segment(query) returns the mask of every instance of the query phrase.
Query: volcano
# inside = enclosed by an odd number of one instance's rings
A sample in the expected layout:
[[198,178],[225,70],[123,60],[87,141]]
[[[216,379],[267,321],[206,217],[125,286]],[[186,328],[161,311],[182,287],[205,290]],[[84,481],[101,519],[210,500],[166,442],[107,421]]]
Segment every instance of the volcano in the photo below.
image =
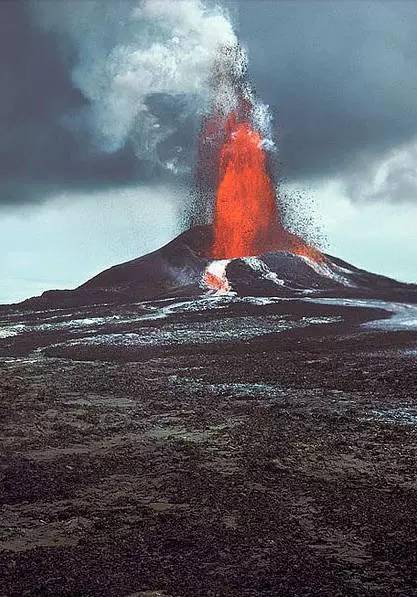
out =
[[[13,306],[0,306],[0,406],[2,526],[0,540],[0,583],[3,595],[122,595],[202,597],[209,595],[275,596],[416,595],[417,486],[415,482],[417,396],[417,287],[359,269],[315,248],[287,228],[274,166],[274,143],[268,124],[267,106],[260,105],[246,80],[244,53],[238,46],[221,48],[213,73],[213,103],[200,132],[190,229],[152,253],[106,269],[73,290],[52,290]],[[141,71],[129,70],[129,82]],[[186,7],[193,15],[199,2]],[[186,28],[199,22],[191,15]]]
[[74,290],[50,291],[23,302],[21,306],[31,308],[67,307],[97,304],[129,303],[157,299],[227,293],[243,296],[262,296],[293,297],[312,294],[327,297],[377,298],[384,300],[417,301],[417,287],[359,269],[337,258],[323,253],[286,228],[281,212],[281,199],[274,175],[271,148],[276,148],[269,135],[264,106],[258,102],[246,76],[246,55],[238,45],[220,48],[219,60],[213,75],[213,104],[210,111],[203,119],[199,138],[195,195],[193,208],[197,213],[201,208],[203,225],[194,226],[163,247],[151,253],[103,271]]
[[109,268],[90,279],[74,290],[52,290],[44,292],[41,296],[25,300],[20,306],[39,309],[100,304],[117,304],[175,297],[191,297],[229,292],[242,296],[263,296],[294,297],[313,295],[318,297],[375,298],[383,300],[397,300],[407,302],[417,302],[417,286],[399,282],[387,277],[368,272],[330,255],[320,253],[321,258],[306,254],[300,254],[286,250],[271,251],[255,256],[227,259],[213,259],[210,255],[214,234],[213,226],[197,226],[181,234],[162,248],[133,260]]

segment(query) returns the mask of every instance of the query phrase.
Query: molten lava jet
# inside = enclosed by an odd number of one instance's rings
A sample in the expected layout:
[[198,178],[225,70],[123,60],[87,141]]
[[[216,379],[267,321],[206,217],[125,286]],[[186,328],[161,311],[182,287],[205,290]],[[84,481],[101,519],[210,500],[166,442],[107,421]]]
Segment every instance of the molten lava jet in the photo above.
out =
[[260,134],[252,128],[249,122],[239,122],[235,114],[231,114],[227,120],[225,127],[226,138],[220,151],[218,184],[216,196],[214,218],[214,239],[211,256],[216,259],[238,258],[243,256],[258,255],[275,249],[278,237],[285,232],[279,221],[274,188],[267,170],[266,157]]
[[263,145],[262,136],[252,125],[249,117],[245,116],[246,109],[241,116],[236,113],[231,113],[224,123],[223,136],[224,140],[220,148],[217,163],[218,172],[214,211],[214,237],[210,256],[215,259],[229,259],[260,255],[268,252],[280,250],[300,254],[321,262],[323,257],[320,252],[309,246],[299,237],[285,230],[280,217],[274,184],[268,171],[267,155]]

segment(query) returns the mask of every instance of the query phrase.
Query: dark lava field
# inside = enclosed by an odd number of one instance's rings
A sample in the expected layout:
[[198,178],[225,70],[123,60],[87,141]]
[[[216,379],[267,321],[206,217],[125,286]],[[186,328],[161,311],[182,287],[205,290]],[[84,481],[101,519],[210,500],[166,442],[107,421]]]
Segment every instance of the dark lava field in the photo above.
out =
[[33,311],[5,308],[0,311],[1,521],[0,534],[0,596],[284,597],[291,596],[417,596],[417,306],[373,300],[239,297],[229,294],[199,298]]

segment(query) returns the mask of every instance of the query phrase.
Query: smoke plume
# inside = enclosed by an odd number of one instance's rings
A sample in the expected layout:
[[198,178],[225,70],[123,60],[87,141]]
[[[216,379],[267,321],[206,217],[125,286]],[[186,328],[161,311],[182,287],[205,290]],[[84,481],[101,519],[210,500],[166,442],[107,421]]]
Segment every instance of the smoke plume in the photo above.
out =
[[[33,8],[35,18],[40,26],[70,39],[78,50],[78,56],[72,71],[73,82],[89,101],[88,107],[68,117],[66,124],[70,127],[87,128],[96,147],[110,153],[116,152],[128,144],[133,145],[137,157],[177,174],[189,172],[192,165],[190,142],[195,136],[199,119],[213,100],[211,90],[213,69],[219,58],[219,48],[236,46],[237,40],[230,18],[220,6],[208,7],[199,0],[180,0],[173,2],[162,0],[145,0],[133,2],[107,3],[96,1],[62,3],[39,1]],[[227,102],[231,98],[218,96],[217,102]]]

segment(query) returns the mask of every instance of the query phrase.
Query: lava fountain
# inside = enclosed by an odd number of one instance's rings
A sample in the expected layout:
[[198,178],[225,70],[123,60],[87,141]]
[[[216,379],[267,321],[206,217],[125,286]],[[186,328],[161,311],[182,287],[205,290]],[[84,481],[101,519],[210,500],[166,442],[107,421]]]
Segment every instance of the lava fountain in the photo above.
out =
[[281,218],[276,188],[269,167],[269,158],[266,147],[267,142],[257,120],[258,107],[246,78],[246,56],[240,48],[225,48],[216,66],[213,114],[204,121],[201,134],[199,172],[205,172],[206,182],[214,187],[213,224],[213,239],[209,256],[215,260],[226,260],[259,255],[274,251],[286,251],[302,255],[321,262],[324,258],[319,251],[308,245],[299,237],[286,230]]
[[220,150],[218,183],[214,211],[214,238],[212,248],[212,256],[216,259],[238,258],[243,256],[258,255],[273,250],[276,246],[278,238],[285,233],[279,218],[274,188],[267,170],[266,155],[262,145],[262,137],[251,125],[249,121],[240,121],[235,113],[231,113],[227,119],[225,126],[225,140]]

